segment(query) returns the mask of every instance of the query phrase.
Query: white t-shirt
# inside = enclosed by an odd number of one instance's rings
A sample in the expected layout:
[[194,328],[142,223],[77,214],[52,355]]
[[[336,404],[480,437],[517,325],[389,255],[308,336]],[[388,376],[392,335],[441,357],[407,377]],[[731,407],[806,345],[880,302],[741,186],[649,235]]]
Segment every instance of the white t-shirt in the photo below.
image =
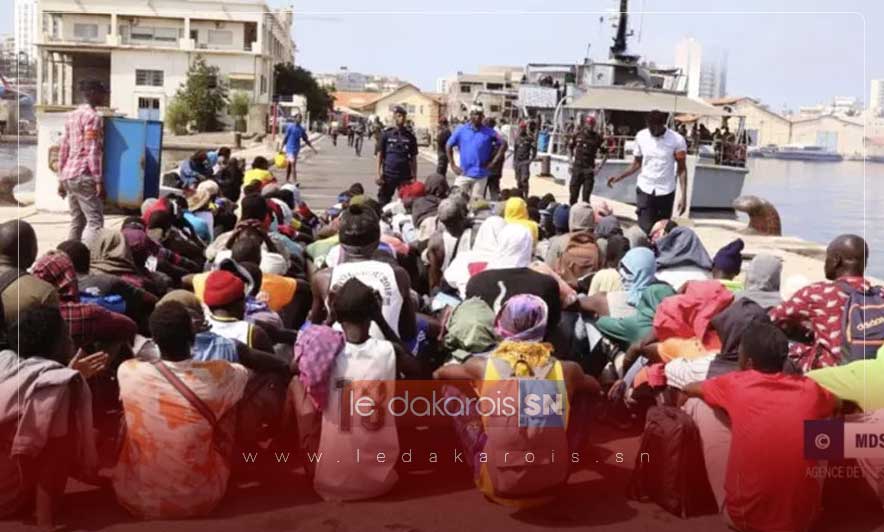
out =
[[[322,426],[314,484],[314,489],[324,500],[339,501],[364,499],[380,496],[392,489],[398,478],[395,467],[399,457],[399,442],[395,419],[390,413],[389,401],[393,398],[396,377],[395,352],[391,342],[370,338],[362,344],[347,343],[343,352],[337,356],[332,366],[328,383],[328,403],[322,414]],[[368,410],[362,410],[362,415],[353,411],[363,398],[374,398],[375,411],[384,415],[374,419],[376,426],[366,425]],[[352,394],[349,407],[342,399],[344,383],[350,383]],[[342,420],[342,412],[354,413]]]
[[679,133],[667,128],[665,133],[659,137],[654,137],[647,128],[642,130],[636,135],[633,155],[643,157],[641,170],[637,180],[637,187],[647,194],[666,195],[676,191],[675,155],[678,152],[686,152],[687,148],[685,139]]
[[[330,285],[331,290],[343,284],[352,277],[355,277],[368,286],[378,291],[382,299],[382,313],[389,326],[398,334],[398,328],[401,310],[404,302],[396,278],[395,272],[389,264],[379,261],[370,260],[366,261],[345,262],[337,265],[332,269]],[[385,340],[384,336],[376,324],[372,323],[370,329],[371,338]]]

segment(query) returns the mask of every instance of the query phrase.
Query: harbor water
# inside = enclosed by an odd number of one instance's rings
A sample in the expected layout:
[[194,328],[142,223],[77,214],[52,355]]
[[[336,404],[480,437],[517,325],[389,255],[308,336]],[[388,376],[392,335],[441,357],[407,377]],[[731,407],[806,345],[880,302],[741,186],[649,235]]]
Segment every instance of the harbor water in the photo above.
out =
[[[857,161],[829,162],[814,162],[750,159],[749,164],[750,172],[744,187],[744,194],[753,194],[766,199],[775,205],[780,213],[784,234],[823,244],[839,234],[848,232],[860,234],[868,241],[871,248],[869,274],[884,279],[884,164]],[[34,168],[37,146],[25,145],[0,144],[0,168],[11,168],[17,165]],[[22,185],[26,190],[33,190],[33,182]]]

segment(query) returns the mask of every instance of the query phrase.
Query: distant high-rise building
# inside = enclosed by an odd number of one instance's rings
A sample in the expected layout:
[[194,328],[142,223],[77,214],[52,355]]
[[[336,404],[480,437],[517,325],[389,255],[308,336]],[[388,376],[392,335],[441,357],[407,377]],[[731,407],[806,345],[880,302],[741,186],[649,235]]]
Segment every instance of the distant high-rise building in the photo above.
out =
[[704,57],[703,47],[695,38],[685,38],[677,43],[675,50],[675,65],[680,68],[687,79],[687,92],[690,97],[697,98],[720,98],[726,96],[727,66],[727,55],[724,51],[716,58]]
[[884,110],[884,80],[879,79],[877,80],[871,80],[871,87],[868,107],[876,112],[880,113],[883,108]]
[[17,50],[26,54],[30,60],[36,60],[36,50],[35,43],[37,32],[37,4],[36,0],[15,0],[14,15],[14,36]]

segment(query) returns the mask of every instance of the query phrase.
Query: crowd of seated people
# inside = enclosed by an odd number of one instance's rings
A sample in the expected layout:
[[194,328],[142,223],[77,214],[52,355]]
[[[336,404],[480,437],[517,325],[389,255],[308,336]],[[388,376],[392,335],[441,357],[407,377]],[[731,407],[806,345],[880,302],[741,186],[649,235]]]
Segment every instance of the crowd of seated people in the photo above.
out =
[[[0,223],[0,290],[3,326],[0,338],[0,514],[48,525],[61,520],[67,479],[111,487],[117,502],[138,519],[169,519],[202,516],[214,511],[239,472],[234,455],[239,449],[287,449],[347,458],[302,463],[316,493],[325,500],[350,501],[383,496],[396,486],[406,432],[393,416],[350,417],[341,387],[373,404],[391,400],[399,383],[429,382],[454,400],[485,396],[514,382],[558,393],[562,401],[542,431],[524,431],[505,416],[469,408],[431,430],[451,434],[466,455],[465,472],[489,500],[521,509],[555,500],[571,471],[567,462],[537,464],[525,458],[511,469],[487,456],[533,444],[565,457],[584,448],[595,424],[609,422],[618,429],[641,426],[648,408],[677,408],[689,416],[703,442],[695,460],[703,464],[722,519],[738,530],[808,530],[821,513],[822,486],[804,472],[818,462],[804,455],[803,422],[850,414],[852,419],[875,420],[884,417],[884,351],[877,336],[866,343],[856,337],[848,308],[879,292],[864,275],[869,249],[860,236],[841,235],[828,244],[823,281],[781,294],[782,258],[758,253],[744,266],[744,241],[732,241],[710,256],[696,232],[664,219],[647,234],[612,215],[605,204],[558,204],[553,196],[523,198],[518,190],[503,190],[499,202],[471,201],[438,174],[402,186],[397,200],[383,208],[356,182],[328,210],[313,213],[294,184],[278,184],[265,158],[257,157],[248,169],[224,150],[198,153],[183,163],[174,181],[179,190],[145,202],[141,217],[126,218],[118,229],[104,229],[88,247],[74,240],[38,251],[35,230],[25,219]],[[869,485],[884,500],[878,462],[862,461]],[[360,448],[386,459],[359,461]]]

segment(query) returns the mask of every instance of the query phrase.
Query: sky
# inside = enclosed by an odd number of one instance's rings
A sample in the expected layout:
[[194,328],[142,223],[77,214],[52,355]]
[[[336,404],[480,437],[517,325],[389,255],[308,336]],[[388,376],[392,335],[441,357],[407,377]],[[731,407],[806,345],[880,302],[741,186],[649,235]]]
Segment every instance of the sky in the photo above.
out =
[[[592,59],[606,59],[612,33],[610,20],[602,14],[619,9],[616,0],[560,0],[556,2],[532,0],[487,0],[479,4],[474,0],[448,0],[444,2],[389,0],[345,0],[267,0],[274,7],[295,5],[294,39],[298,48],[296,63],[314,72],[333,72],[343,65],[357,72],[395,75],[426,90],[434,90],[437,78],[459,72],[475,72],[480,65],[523,65],[530,62],[578,62],[585,56],[588,45]],[[728,95],[757,97],[777,110],[828,102],[835,96],[853,96],[868,101],[868,80],[884,77],[884,32],[875,31],[884,24],[884,1],[870,0],[630,0],[630,50],[658,64],[673,64],[675,43],[689,35],[710,50],[728,51]],[[12,16],[0,18],[0,33],[11,32]]]

